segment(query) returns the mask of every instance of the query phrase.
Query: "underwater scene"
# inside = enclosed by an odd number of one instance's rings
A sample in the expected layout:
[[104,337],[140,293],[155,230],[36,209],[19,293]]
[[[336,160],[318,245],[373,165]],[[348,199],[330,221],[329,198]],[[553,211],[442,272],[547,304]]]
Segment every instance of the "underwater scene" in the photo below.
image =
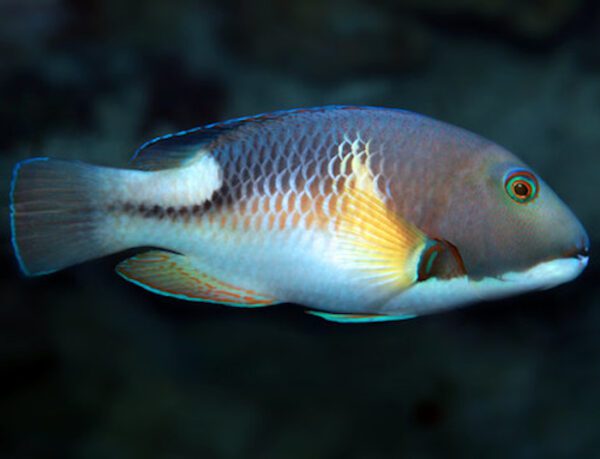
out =
[[0,458],[335,458],[600,458],[600,264],[594,255],[600,229],[600,3],[590,0],[268,0],[264,1],[0,0],[0,256],[2,260],[0,315]]

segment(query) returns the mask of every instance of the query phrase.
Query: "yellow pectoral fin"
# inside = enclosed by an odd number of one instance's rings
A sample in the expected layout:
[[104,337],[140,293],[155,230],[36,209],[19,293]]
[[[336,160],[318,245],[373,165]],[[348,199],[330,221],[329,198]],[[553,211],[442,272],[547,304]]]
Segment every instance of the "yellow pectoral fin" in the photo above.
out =
[[258,307],[271,305],[278,302],[274,297],[233,285],[215,277],[197,268],[187,256],[157,250],[143,253],[130,258],[120,263],[116,269],[119,274],[127,280],[155,293],[193,301],[203,301],[241,307]]
[[336,220],[336,230],[338,239],[339,259],[346,265],[361,273],[361,277],[379,285],[387,285],[397,289],[407,288],[415,282],[418,276],[418,267],[420,255],[426,244],[427,238],[419,229],[390,210],[379,195],[370,170],[358,157],[353,157],[351,164],[352,174],[349,178],[341,196],[341,204]]

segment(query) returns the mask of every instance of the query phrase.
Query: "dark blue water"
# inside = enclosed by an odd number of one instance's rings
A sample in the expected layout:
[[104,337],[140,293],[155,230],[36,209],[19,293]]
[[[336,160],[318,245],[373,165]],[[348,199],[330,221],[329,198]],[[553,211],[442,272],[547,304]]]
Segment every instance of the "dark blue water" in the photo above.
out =
[[[2,266],[0,312],[0,457],[171,458],[554,458],[600,457],[600,266],[594,254],[600,230],[600,12],[593,1],[349,1],[327,2],[300,0],[255,2],[3,0],[0,5],[0,193],[4,200],[0,233]],[[20,278],[10,247],[7,210],[10,170],[17,160],[40,154],[122,166],[138,145],[154,136],[228,118],[279,109],[335,103],[377,105],[410,109],[465,127],[508,147],[538,171],[580,218],[592,239],[591,265],[578,280],[555,289],[406,322],[342,327],[305,315],[300,307],[286,306],[250,311],[176,301],[156,296],[124,282],[112,272],[122,254],[33,280]]]

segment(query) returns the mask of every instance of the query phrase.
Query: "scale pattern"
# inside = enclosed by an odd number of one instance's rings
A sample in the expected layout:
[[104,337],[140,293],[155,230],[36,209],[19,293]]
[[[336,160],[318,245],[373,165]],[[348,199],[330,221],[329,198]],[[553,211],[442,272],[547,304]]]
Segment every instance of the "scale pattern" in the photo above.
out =
[[[221,151],[217,150],[215,154],[223,168],[224,185],[212,198],[206,215],[209,221],[232,231],[284,231],[292,229],[320,230],[335,230],[339,224],[339,217],[348,207],[347,191],[350,185],[360,179],[372,181],[376,192],[384,203],[390,197],[385,194],[388,183],[379,172],[373,175],[373,170],[384,171],[383,156],[380,143],[375,149],[373,140],[362,135],[358,129],[350,129],[345,132],[337,129],[314,131],[296,126],[281,130],[274,126],[264,126],[265,129],[252,131],[253,135],[245,136],[241,133]],[[365,166],[369,176],[361,178],[357,176],[357,164]]]

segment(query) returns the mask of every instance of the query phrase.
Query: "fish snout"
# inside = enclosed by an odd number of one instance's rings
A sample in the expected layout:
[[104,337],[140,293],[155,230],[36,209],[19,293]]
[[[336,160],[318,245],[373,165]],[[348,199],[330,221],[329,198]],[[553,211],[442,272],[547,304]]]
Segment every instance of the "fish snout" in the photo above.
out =
[[549,228],[557,237],[556,241],[558,244],[557,248],[562,247],[561,253],[563,258],[576,258],[587,262],[590,252],[590,239],[585,229],[580,221],[570,210],[565,207],[565,211],[561,218],[556,219]]
[[571,244],[571,248],[563,253],[562,260],[572,260],[577,266],[578,274],[582,272],[586,267],[588,263],[590,254],[590,243],[588,235],[581,224],[578,222],[578,232]]
[[589,259],[590,253],[590,244],[589,239],[585,231],[584,234],[581,238],[579,243],[573,252],[571,256],[585,262],[587,265],[587,260]]

